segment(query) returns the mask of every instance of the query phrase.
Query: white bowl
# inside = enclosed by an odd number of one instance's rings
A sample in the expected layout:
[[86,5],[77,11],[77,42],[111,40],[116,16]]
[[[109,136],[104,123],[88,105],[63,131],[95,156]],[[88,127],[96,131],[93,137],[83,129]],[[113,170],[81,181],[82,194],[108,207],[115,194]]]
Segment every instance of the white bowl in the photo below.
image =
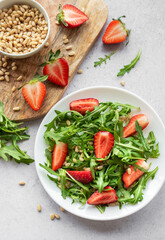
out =
[[9,58],[13,58],[17,59],[26,58],[31,56],[40,51],[44,46],[49,36],[50,32],[50,22],[49,17],[45,9],[39,3],[34,0],[0,0],[0,9],[4,8],[8,8],[15,4],[26,4],[38,9],[40,13],[42,13],[43,14],[45,19],[48,24],[48,30],[47,35],[45,39],[41,45],[39,47],[28,53],[22,54],[11,54],[0,50],[0,54],[8,56]]
[[[164,142],[165,134],[165,128],[161,120],[158,115],[151,106],[142,99],[136,95],[125,90],[120,89],[107,86],[102,87],[95,87],[83,89],[75,92],[67,96],[53,106],[51,110],[47,114],[43,120],[40,126],[36,137],[35,146],[35,163],[37,172],[41,183],[51,198],[58,204],[71,213],[76,215],[87,219],[98,220],[112,220],[121,218],[132,214],[143,208],[145,206],[157,195],[164,182],[165,178],[164,170],[165,168],[165,140]],[[137,204],[133,205],[123,205],[122,209],[116,206],[107,207],[104,213],[102,214],[93,206],[86,204],[83,208],[79,208],[80,204],[76,203],[72,204],[72,200],[68,196],[65,201],[61,196],[61,192],[54,182],[50,181],[45,170],[39,166],[39,163],[45,164],[46,160],[45,153],[45,149],[47,146],[44,140],[43,136],[46,129],[45,124],[49,123],[56,115],[54,111],[55,110],[65,111],[69,109],[69,103],[74,100],[84,98],[91,98],[89,97],[96,98],[101,102],[109,101],[116,102],[127,103],[136,106],[140,106],[141,112],[146,114],[148,117],[150,122],[146,129],[143,130],[145,136],[152,130],[153,130],[157,140],[159,143],[160,152],[160,156],[156,159],[151,160],[148,162],[152,162],[151,169],[152,171],[157,165],[159,169],[155,176],[153,180],[150,179],[147,184],[146,188],[144,191],[144,199]]]

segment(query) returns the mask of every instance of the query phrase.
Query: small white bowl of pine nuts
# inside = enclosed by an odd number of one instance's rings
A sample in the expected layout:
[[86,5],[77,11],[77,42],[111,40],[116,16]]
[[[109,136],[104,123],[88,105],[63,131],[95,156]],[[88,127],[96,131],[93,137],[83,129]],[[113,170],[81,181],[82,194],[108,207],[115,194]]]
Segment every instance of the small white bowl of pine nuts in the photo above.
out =
[[46,11],[39,3],[34,0],[0,0],[0,54],[5,55],[10,58],[26,58],[31,56],[41,50],[44,46],[47,41],[50,31],[50,21],[48,15]]

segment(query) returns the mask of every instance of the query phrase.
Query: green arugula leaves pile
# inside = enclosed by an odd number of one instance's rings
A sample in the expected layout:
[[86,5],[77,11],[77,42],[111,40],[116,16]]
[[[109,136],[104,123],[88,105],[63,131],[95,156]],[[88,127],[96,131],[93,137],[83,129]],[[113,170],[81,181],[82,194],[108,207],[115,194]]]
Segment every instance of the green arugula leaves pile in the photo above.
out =
[[[153,132],[150,132],[147,138],[144,137],[142,130],[137,121],[136,126],[137,134],[127,138],[123,138],[123,128],[129,121],[132,109],[139,110],[139,108],[126,104],[107,102],[104,103],[100,103],[92,112],[87,111],[85,116],[83,116],[79,113],[74,111],[68,111],[64,112],[56,111],[56,116],[50,123],[46,125],[46,129],[44,137],[48,147],[45,152],[47,159],[45,165],[40,164],[40,166],[48,172],[48,176],[50,180],[54,181],[61,190],[61,193],[64,199],[68,196],[72,198],[73,202],[77,201],[84,205],[89,197],[96,191],[101,193],[106,186],[110,186],[116,190],[119,205],[130,203],[134,204],[143,199],[143,191],[148,180],[154,177],[158,169],[158,166],[152,171],[148,171],[136,165],[137,160],[140,159],[157,158],[159,155],[159,147]],[[99,131],[108,131],[114,135],[114,147],[108,156],[103,159],[99,159],[95,157],[94,146],[93,144],[94,136]],[[52,164],[52,154],[55,143],[58,144],[58,142],[63,142],[68,144],[68,153],[63,167],[54,172],[51,168]],[[136,171],[137,168],[145,172],[143,176],[133,184],[130,188],[126,189],[122,180],[123,174],[130,165],[133,165]],[[66,172],[66,170],[84,170],[88,168],[90,169],[93,177],[93,181],[87,184],[83,184],[77,181]],[[105,210],[105,206],[96,206],[102,214]],[[75,146],[79,146],[79,152],[75,151]],[[70,125],[65,124],[68,119],[70,121]]]
[[0,102],[0,157],[7,161],[10,159],[14,159],[17,163],[21,163],[29,164],[33,162],[34,161],[30,156],[26,154],[26,152],[21,150],[17,144],[18,141],[26,140],[29,139],[30,136],[26,134],[26,132],[25,131],[29,128],[19,128],[20,122],[19,124],[9,120],[4,113],[3,108],[3,104],[4,103]]

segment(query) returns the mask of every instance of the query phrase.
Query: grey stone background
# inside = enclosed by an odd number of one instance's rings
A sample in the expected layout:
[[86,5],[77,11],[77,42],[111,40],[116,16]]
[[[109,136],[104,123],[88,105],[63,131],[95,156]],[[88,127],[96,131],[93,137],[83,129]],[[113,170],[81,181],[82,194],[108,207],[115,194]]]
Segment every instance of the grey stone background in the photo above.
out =
[[[164,24],[165,20],[165,0],[159,0],[155,1],[151,0],[105,0],[108,6],[109,14],[107,22],[99,37],[81,66],[83,73],[81,76],[76,74],[66,92],[65,95],[82,88],[90,86],[97,86],[102,85],[115,86],[121,88],[120,81],[125,80],[125,88],[145,99],[158,113],[165,124],[165,109],[164,105],[165,99],[165,81],[164,77],[165,61],[165,28]],[[165,222],[165,184],[156,197],[143,209],[132,215],[122,219],[113,221],[99,222],[82,219],[67,212],[61,212],[58,205],[54,202],[50,198],[44,190],[37,176],[34,163],[29,166],[16,164],[14,161],[7,163],[1,160],[0,163],[0,240],[41,240],[54,239],[61,240],[65,239],[69,240],[76,239],[82,240],[91,239],[91,240],[106,239],[132,239],[136,240],[143,239],[154,239],[161,240],[165,239],[165,232],[164,228]],[[103,63],[101,67],[93,68],[94,61],[115,49],[115,47],[103,45],[101,39],[106,28],[113,17],[118,17],[123,15],[127,15],[125,20],[127,27],[131,29],[130,40],[127,47],[121,44],[118,51],[106,65]],[[40,123],[42,119],[35,121],[31,121],[26,124],[30,126],[29,132],[31,136],[30,140],[22,143],[21,147],[28,150],[28,153],[33,157],[34,143],[36,134]],[[121,78],[117,78],[116,75],[121,67],[125,64],[129,63],[136,55],[140,47],[142,51],[141,59],[133,70],[128,74]],[[50,221],[50,214],[55,212],[60,214],[61,218],[59,221]],[[25,187],[20,187],[17,183],[22,180],[26,182]],[[42,212],[38,213],[36,208],[39,202],[42,207]]]

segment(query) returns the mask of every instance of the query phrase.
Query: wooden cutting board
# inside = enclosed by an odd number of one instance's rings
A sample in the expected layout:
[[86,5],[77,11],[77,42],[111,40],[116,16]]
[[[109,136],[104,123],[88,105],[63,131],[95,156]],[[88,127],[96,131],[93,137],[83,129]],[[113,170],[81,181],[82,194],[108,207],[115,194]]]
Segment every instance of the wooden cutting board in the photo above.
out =
[[[34,119],[44,116],[51,108],[62,96],[66,90],[67,87],[63,88],[51,83],[48,81],[45,82],[47,93],[41,108],[38,112],[33,111],[25,101],[20,91],[16,90],[13,94],[11,90],[14,84],[17,88],[25,83],[23,82],[28,82],[37,71],[42,75],[42,70],[39,66],[44,60],[44,56],[48,54],[51,48],[55,51],[60,48],[69,64],[69,83],[70,83],[79,66],[83,60],[90,49],[95,40],[99,34],[105,23],[107,18],[108,12],[107,6],[103,0],[36,0],[41,3],[46,10],[50,18],[51,26],[51,30],[49,40],[49,47],[47,48],[44,47],[39,53],[31,57],[26,59],[16,60],[18,68],[16,72],[11,72],[10,82],[0,81],[0,99],[4,104],[4,109],[6,114],[10,119],[18,121]],[[67,3],[72,4],[81,9],[82,9],[89,18],[89,20],[85,23],[79,27],[74,29],[67,29],[62,26],[56,24],[55,21],[59,5],[60,4],[65,4]],[[66,51],[66,45],[72,45],[72,50],[75,51],[76,55],[72,57],[68,57],[68,51]],[[63,44],[63,38],[64,34],[68,36],[69,42],[68,44]],[[16,81],[17,77],[23,74],[23,80],[20,82]],[[20,106],[20,111],[16,112],[13,111],[13,107],[17,107],[15,106]]]

